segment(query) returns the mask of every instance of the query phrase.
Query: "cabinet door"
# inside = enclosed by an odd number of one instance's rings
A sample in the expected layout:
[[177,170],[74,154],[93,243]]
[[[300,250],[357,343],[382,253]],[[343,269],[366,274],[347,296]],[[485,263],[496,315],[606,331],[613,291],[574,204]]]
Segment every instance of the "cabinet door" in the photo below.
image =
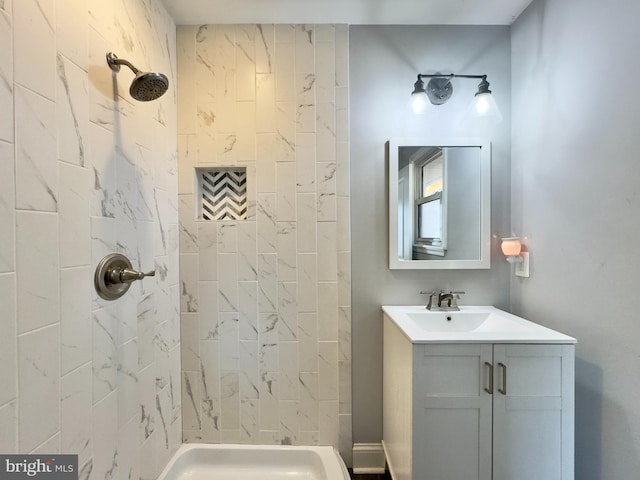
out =
[[414,439],[413,466],[413,480],[491,480],[492,395],[484,389],[490,390],[490,366],[492,362],[492,345],[457,344],[453,345],[424,345],[422,352],[416,350],[414,358]]
[[494,345],[494,364],[495,368],[493,476],[493,480],[573,480],[573,472],[574,372],[574,356],[573,345]]

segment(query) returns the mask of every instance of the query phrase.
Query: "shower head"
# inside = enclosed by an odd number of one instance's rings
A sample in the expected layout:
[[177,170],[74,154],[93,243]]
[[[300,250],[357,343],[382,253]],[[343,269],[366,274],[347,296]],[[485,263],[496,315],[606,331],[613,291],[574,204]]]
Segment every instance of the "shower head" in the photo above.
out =
[[109,67],[116,73],[120,71],[120,66],[125,65],[131,69],[136,76],[132,82],[129,92],[132,97],[139,101],[151,101],[160,97],[168,90],[169,84],[168,78],[163,73],[147,72],[142,72],[125,59],[119,59],[114,53],[110,52],[106,56]]

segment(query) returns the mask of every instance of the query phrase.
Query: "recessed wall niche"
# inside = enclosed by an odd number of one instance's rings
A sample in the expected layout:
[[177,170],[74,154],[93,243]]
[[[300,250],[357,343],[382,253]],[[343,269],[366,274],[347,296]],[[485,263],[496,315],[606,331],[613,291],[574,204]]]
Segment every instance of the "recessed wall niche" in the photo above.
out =
[[202,220],[212,221],[233,220],[245,220],[247,216],[247,174],[246,167],[216,167],[214,168],[196,168],[197,194],[197,219]]

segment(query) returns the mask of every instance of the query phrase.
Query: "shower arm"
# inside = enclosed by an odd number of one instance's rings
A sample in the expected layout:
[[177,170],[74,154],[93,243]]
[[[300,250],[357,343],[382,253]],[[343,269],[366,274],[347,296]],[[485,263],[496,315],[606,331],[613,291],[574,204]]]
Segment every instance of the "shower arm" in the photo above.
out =
[[107,62],[110,68],[115,72],[120,72],[120,65],[124,65],[130,68],[136,76],[139,72],[139,70],[127,60],[118,58],[114,53],[110,52],[106,56]]

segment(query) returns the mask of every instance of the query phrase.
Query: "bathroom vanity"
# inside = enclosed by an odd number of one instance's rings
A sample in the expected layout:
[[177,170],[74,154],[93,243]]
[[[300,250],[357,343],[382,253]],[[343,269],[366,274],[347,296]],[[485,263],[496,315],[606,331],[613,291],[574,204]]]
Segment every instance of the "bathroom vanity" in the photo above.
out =
[[457,312],[428,311],[423,307],[384,306],[383,410],[383,444],[388,465],[394,480],[436,480],[445,479],[468,480],[574,480],[574,351],[576,339],[491,307],[463,307]]

